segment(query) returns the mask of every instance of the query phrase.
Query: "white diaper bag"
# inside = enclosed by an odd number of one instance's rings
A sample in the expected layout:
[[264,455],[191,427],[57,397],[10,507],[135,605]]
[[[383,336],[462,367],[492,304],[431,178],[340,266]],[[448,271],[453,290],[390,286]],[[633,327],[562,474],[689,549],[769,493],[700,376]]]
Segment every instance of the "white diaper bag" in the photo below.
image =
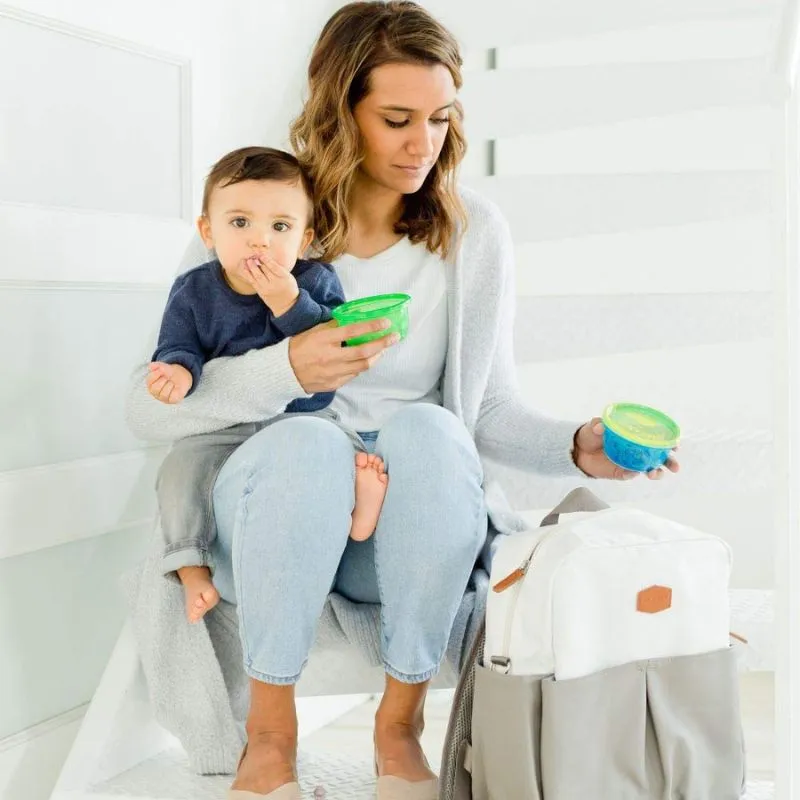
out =
[[440,800],[741,800],[745,789],[746,775],[736,651],[729,638],[728,580],[731,568],[731,551],[721,539],[646,512],[625,508],[611,509],[583,488],[572,493],[545,518],[539,530],[499,537],[494,555],[485,624],[466,659],[455,694],[443,752],[440,779]]
[[732,560],[729,546],[720,538],[646,512],[630,508],[610,509],[587,490],[579,489],[567,496],[537,530],[506,537],[501,541],[493,560],[486,623],[484,666],[513,675],[554,675],[557,680],[582,677],[615,666],[644,659],[700,654],[729,646],[729,580]]

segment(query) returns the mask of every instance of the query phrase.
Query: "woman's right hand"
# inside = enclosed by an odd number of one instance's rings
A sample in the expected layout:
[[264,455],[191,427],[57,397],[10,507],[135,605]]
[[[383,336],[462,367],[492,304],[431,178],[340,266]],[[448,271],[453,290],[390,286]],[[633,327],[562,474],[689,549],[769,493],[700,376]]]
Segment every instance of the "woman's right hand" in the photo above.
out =
[[400,340],[396,333],[353,347],[342,347],[344,341],[355,337],[384,330],[390,326],[389,320],[375,320],[368,322],[340,326],[334,321],[322,324],[294,336],[289,340],[289,361],[299,383],[306,393],[311,394],[319,392],[335,391],[354,377],[368,369],[379,359],[385,350]]

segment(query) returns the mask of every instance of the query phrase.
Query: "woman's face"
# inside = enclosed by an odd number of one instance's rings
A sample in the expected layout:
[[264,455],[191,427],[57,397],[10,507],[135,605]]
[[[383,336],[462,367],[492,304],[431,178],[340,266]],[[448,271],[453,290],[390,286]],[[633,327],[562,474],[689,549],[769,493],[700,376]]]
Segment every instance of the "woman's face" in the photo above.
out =
[[455,112],[456,88],[450,72],[444,65],[386,64],[373,70],[369,78],[369,93],[354,107],[354,116],[362,137],[364,159],[360,166],[362,174],[383,188],[409,195],[419,190],[439,157],[448,130],[450,115]]

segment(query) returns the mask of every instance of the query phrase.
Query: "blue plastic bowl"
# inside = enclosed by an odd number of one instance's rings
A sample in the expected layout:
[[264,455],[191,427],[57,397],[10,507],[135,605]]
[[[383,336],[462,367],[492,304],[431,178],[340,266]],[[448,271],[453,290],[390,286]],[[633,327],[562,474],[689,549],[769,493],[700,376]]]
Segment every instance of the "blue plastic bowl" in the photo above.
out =
[[639,472],[645,472],[656,469],[665,463],[669,455],[671,448],[661,448],[647,447],[630,441],[606,428],[604,435],[604,449],[607,456],[613,463],[627,470]]
[[605,427],[604,440],[604,451],[610,461],[624,469],[637,472],[647,472],[661,467],[667,460],[673,448],[678,444],[680,437],[680,430],[677,424],[663,412],[641,405],[622,403],[609,406],[602,417]]

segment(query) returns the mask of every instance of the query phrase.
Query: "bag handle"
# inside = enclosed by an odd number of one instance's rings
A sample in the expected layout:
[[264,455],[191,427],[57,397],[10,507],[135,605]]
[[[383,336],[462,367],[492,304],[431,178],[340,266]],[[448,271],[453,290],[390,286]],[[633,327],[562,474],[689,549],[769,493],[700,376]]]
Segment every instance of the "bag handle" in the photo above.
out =
[[585,487],[578,487],[572,491],[549,513],[541,520],[540,527],[545,527],[559,524],[560,515],[566,513],[595,512],[607,509],[611,507]]

